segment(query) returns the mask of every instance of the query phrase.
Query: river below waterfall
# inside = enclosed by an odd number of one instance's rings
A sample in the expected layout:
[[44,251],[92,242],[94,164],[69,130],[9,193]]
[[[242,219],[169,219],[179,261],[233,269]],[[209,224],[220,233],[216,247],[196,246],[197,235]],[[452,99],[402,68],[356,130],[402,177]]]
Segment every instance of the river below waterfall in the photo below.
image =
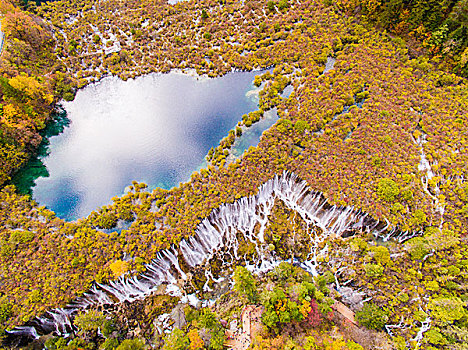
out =
[[[263,72],[240,72],[232,73],[213,79],[174,72],[167,74],[153,74],[126,81],[110,77],[79,90],[74,101],[61,103],[66,115],[63,131],[58,135],[49,138],[39,156],[28,164],[13,181],[24,192],[32,187],[32,199],[52,210],[61,218],[72,220],[82,217],[101,206],[110,203],[112,197],[123,194],[125,188],[134,180],[148,184],[150,188],[160,187],[168,189],[188,180],[192,172],[206,165],[204,159],[210,148],[217,146],[219,142],[241,119],[242,115],[258,109],[258,91],[253,84],[254,76]],[[255,146],[263,130],[259,130],[258,137],[247,137],[249,133],[234,146],[234,154],[239,155],[250,146]],[[260,123],[258,127],[268,128],[272,123],[267,116],[268,122]]]

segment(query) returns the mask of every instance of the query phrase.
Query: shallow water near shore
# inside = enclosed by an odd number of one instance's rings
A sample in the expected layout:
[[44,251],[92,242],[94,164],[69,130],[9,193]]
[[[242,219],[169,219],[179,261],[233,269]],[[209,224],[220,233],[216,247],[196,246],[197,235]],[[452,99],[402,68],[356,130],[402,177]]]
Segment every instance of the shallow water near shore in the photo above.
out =
[[[28,164],[19,174],[13,182],[22,183],[22,187],[34,185],[32,192],[33,199],[52,210],[61,218],[72,220],[85,216],[99,207],[110,203],[112,197],[123,194],[125,188],[134,180],[148,184],[150,188],[160,187],[168,189],[190,178],[191,173],[205,164],[204,158],[211,147],[216,147],[221,139],[241,120],[242,115],[257,109],[258,99],[253,82],[254,77],[262,72],[235,72],[219,78],[211,79],[174,72],[167,74],[151,74],[125,82],[113,76],[79,90],[74,101],[61,103],[70,124],[57,136],[50,137],[43,150],[32,165]],[[236,149],[237,154],[255,142],[251,141],[249,145]]]

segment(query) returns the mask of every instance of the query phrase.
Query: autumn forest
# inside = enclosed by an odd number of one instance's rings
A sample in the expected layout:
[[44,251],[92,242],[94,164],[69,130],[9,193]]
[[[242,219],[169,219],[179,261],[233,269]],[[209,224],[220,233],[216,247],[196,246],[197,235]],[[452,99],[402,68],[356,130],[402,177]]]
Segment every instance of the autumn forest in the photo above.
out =
[[[468,337],[468,147],[468,0],[244,0],[192,0],[175,2],[160,0],[78,0],[36,1],[0,0],[1,31],[4,35],[0,55],[0,333],[3,348],[92,349],[392,349],[467,349]],[[67,221],[17,190],[12,179],[36,152],[62,101],[73,101],[78,90],[114,75],[125,81],[144,75],[177,71],[213,78],[235,71],[260,71],[253,82],[259,89],[258,110],[239,117],[239,123],[206,156],[207,166],[192,174],[190,180],[168,190],[133,181],[126,194],[109,199],[108,204],[75,221]],[[232,143],[273,109],[280,119],[264,132],[257,147],[250,147],[240,158],[232,155]],[[281,94],[288,88],[293,91],[287,96]]]

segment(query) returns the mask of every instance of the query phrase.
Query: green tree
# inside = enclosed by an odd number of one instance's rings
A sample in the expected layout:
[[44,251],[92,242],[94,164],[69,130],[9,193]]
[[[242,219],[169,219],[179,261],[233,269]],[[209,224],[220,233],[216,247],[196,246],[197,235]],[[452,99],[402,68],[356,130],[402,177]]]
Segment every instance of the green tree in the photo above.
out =
[[275,12],[275,2],[274,2],[270,0],[270,1],[267,2],[267,8],[269,12]]
[[359,323],[367,328],[372,329],[378,330],[382,328],[388,321],[388,313],[381,309],[376,305],[372,303],[366,303],[360,311],[356,312],[356,318]]
[[258,294],[255,280],[252,274],[244,266],[239,266],[235,269],[233,278],[235,283],[234,286],[235,290],[241,295],[247,298],[250,303],[256,302],[258,298]]
[[412,218],[411,221],[413,224],[421,226],[422,225],[426,222],[426,216],[424,212],[422,210],[418,209],[412,214]]
[[265,306],[265,310],[262,316],[262,320],[265,325],[276,332],[278,332],[280,325],[289,323],[293,321],[301,321],[303,317],[299,310],[297,303],[287,298],[285,292],[280,288],[276,287],[273,291],[264,294],[263,299],[263,305]]
[[199,319],[200,323],[201,326],[205,328],[212,329],[215,327],[218,322],[216,318],[216,316],[210,309],[206,308],[203,312]]
[[275,268],[274,273],[279,281],[286,281],[291,278],[294,277],[294,266],[286,262],[282,262]]
[[284,10],[288,8],[289,8],[289,4],[288,0],[279,0],[278,5],[279,10],[283,11]]
[[97,44],[101,42],[101,39],[99,35],[98,34],[94,34],[93,37],[93,41],[96,45]]
[[390,254],[389,249],[383,246],[374,246],[376,247],[371,247],[371,251],[374,259],[377,263],[381,265],[385,265],[389,263],[391,261],[390,256]]
[[104,337],[108,338],[117,328],[115,325],[114,320],[112,319],[105,319],[101,327],[101,331]]
[[[145,347],[144,342],[141,340],[137,338],[133,339],[127,339],[122,342],[116,349],[117,350],[143,350]],[[172,348],[170,349],[174,349],[176,348]]]
[[224,330],[219,323],[211,332],[210,344],[210,348],[217,350],[220,350],[224,348],[225,338],[225,334]]
[[190,342],[188,336],[181,330],[177,328],[175,328],[164,340],[165,343],[163,347],[163,350],[186,350],[188,347]]
[[425,333],[425,342],[429,343],[430,344],[437,345],[443,343],[444,339],[443,335],[435,328],[431,328],[430,330]]
[[67,343],[68,343],[66,339],[61,337],[54,337],[47,339],[44,344],[47,349],[50,350],[54,350],[63,349],[67,347]]

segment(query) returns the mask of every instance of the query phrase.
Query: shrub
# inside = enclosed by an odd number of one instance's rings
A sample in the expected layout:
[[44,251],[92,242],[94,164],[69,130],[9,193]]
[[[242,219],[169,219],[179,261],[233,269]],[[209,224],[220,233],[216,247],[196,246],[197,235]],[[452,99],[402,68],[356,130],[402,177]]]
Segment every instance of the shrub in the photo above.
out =
[[384,269],[385,268],[381,266],[376,264],[366,264],[364,267],[364,268],[366,275],[367,276],[371,278],[377,278],[383,275]]
[[287,119],[279,119],[279,121],[277,123],[277,127],[278,131],[282,132],[283,133],[287,132],[291,127],[291,121]]
[[105,321],[105,316],[100,312],[96,310],[90,310],[87,312],[82,312],[78,314],[75,318],[74,323],[78,328],[86,332],[95,331],[102,326]]
[[438,282],[436,281],[427,281],[426,283],[425,281],[426,289],[434,292],[438,291],[440,287]]
[[313,350],[317,349],[317,343],[314,337],[313,336],[309,336],[305,338],[304,346],[304,350]]
[[103,344],[101,344],[100,349],[105,350],[112,350],[116,349],[119,345],[119,343],[117,339],[113,338],[109,338],[105,340]]
[[358,344],[353,341],[349,340],[350,341],[347,341],[346,345],[348,350],[364,350],[364,348],[362,346]]
[[368,249],[368,245],[366,241],[359,237],[356,237],[352,239],[350,245],[351,250],[355,252],[363,252],[367,250]]
[[316,327],[320,325],[322,320],[322,314],[319,309],[319,307],[317,303],[313,298],[310,303],[310,310],[307,315],[307,316],[304,321],[309,327]]
[[410,255],[412,259],[419,260],[424,258],[430,251],[430,246],[425,238],[421,237],[416,237],[409,240],[405,243],[405,247]]
[[195,320],[198,320],[200,316],[200,312],[196,309],[193,308],[189,306],[186,306],[184,309],[185,317],[187,322],[190,323]]
[[84,339],[77,337],[76,337],[68,343],[67,349],[86,349],[88,344]]
[[356,94],[356,101],[359,102],[363,101],[365,99],[369,96],[369,92],[367,91],[363,91]]
[[376,262],[381,265],[385,265],[389,263],[391,261],[390,256],[390,254],[389,249],[383,246],[377,246],[371,248],[372,254],[373,252],[373,257]]
[[100,213],[96,220],[96,224],[99,228],[106,229],[110,229],[114,228],[117,224],[117,217],[114,213],[110,212],[104,212]]
[[0,299],[0,323],[3,323],[9,319],[12,315],[12,304],[7,301],[6,297],[4,297]]
[[397,214],[401,212],[404,212],[404,207],[401,203],[397,202],[393,204],[391,208],[391,211],[393,214]]
[[437,345],[442,343],[444,339],[443,335],[436,329],[434,328],[429,330],[425,333],[425,341],[430,344]]
[[211,331],[210,346],[211,349],[220,350],[224,348],[225,338],[224,329],[219,325],[216,327]]
[[34,232],[29,231],[15,230],[17,231],[13,231],[10,235],[9,241],[14,244],[31,242],[34,238],[35,236]]
[[386,178],[383,178],[379,180],[377,187],[377,193],[380,199],[381,199],[388,202],[393,202],[400,192],[400,188],[396,182],[390,179]]
[[262,77],[260,75],[256,75],[258,76],[255,76],[254,80],[254,84],[256,87],[260,87],[262,83]]
[[413,318],[417,321],[421,322],[425,321],[428,316],[427,313],[421,310],[416,310],[414,313]]
[[300,120],[299,120],[295,123],[294,127],[296,131],[300,134],[303,134],[306,129],[309,129],[309,125],[306,121]]
[[450,230],[445,229],[441,230],[438,228],[431,227],[426,229],[426,233],[425,237],[433,249],[438,250],[448,249],[454,247],[459,244],[460,240],[459,234],[457,234]]
[[431,310],[431,316],[436,320],[442,325],[447,325],[459,320],[464,317],[468,316],[468,314],[465,308],[465,304],[460,298],[454,297],[445,298],[443,297],[431,299],[428,305],[428,309]]
[[[135,338],[137,339],[127,339],[122,342],[116,349],[117,350],[142,350],[145,348],[144,343],[142,340]],[[173,349],[183,349],[181,348],[170,348]]]
[[398,299],[402,302],[405,303],[409,301],[409,295],[407,293],[403,292],[398,295]]

